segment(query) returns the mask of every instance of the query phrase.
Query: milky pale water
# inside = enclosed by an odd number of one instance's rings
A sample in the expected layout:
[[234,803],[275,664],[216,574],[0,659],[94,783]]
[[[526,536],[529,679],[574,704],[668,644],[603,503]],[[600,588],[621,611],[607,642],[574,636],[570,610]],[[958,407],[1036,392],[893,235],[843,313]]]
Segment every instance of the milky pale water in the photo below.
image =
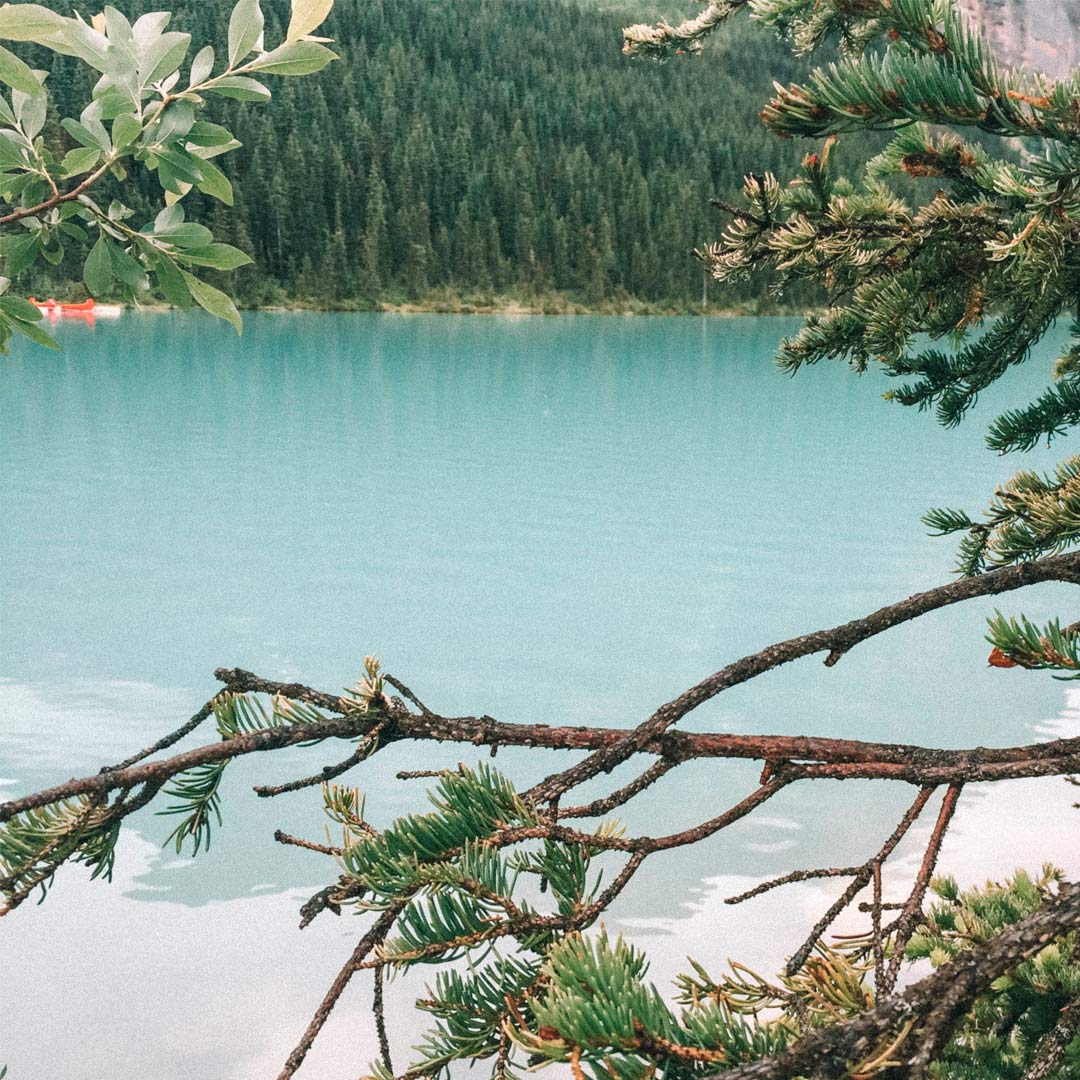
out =
[[[928,537],[919,516],[932,505],[975,508],[1019,461],[998,459],[982,445],[987,420],[1048,382],[1053,342],[984,397],[971,420],[955,432],[881,400],[886,381],[828,365],[785,379],[770,361],[791,320],[251,314],[241,339],[202,315],[148,315],[59,327],[63,354],[21,347],[0,364],[0,798],[26,792],[118,760],[179,724],[215,691],[214,668],[230,665],[335,691],[355,680],[370,652],[441,712],[556,724],[630,725],[722,664],[780,639],[839,623],[949,578],[953,543]],[[13,1080],[251,1080],[274,1075],[363,926],[357,918],[325,916],[301,935],[295,928],[298,904],[334,875],[323,858],[273,844],[275,827],[321,836],[317,791],[258,801],[250,786],[308,774],[348,753],[329,745],[232,765],[225,787],[225,823],[197,861],[160,848],[171,822],[145,813],[124,833],[116,879],[110,886],[65,870],[42,908],[26,905],[0,925],[0,1056]],[[723,694],[684,725],[699,730],[830,735],[953,746],[1014,743],[1080,728],[1080,704],[1048,677],[987,669],[984,629],[993,600],[956,607],[861,645],[831,671],[812,657]],[[861,861],[879,847],[912,791],[852,783],[788,789],[759,814],[692,850],[655,857],[606,920],[652,952],[656,979],[667,980],[688,952],[718,969],[728,955],[771,965],[793,949],[838,888],[807,886],[737,909],[721,901],[755,881],[799,867]],[[970,876],[1070,857],[1070,791],[1057,780],[967,793],[945,861]],[[754,787],[754,765],[703,763],[674,773],[626,813],[631,827],[667,832],[713,815]],[[486,749],[396,744],[354,773],[377,824],[422,805],[422,786],[393,779],[396,770],[486,759]],[[374,1053],[367,1028],[368,985],[356,985],[300,1076],[355,1077]],[[503,749],[495,762],[525,785],[571,757]],[[1026,593],[1022,610],[1036,618],[1070,613],[1067,591],[1049,585]],[[396,986],[390,1018],[401,1046],[417,1035],[406,983]],[[1045,468],[1066,452],[1062,444],[1024,459]],[[917,850],[920,833],[902,854],[895,887]],[[631,775],[624,771],[589,790],[597,793]]]

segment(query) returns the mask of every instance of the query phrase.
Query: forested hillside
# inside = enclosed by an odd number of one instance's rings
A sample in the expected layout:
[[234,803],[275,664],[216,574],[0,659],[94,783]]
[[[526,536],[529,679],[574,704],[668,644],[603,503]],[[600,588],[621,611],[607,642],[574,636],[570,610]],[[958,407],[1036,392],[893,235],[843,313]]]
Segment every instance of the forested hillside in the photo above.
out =
[[[221,102],[245,148],[230,159],[238,206],[228,213],[203,198],[189,212],[256,258],[230,285],[246,305],[301,301],[327,306],[371,306],[380,302],[484,303],[499,295],[548,306],[693,308],[702,298],[703,274],[689,252],[720,228],[709,197],[733,193],[746,166],[789,171],[809,147],[766,134],[755,115],[770,94],[770,78],[796,74],[783,50],[765,31],[740,19],[706,55],[663,65],[629,61],[620,54],[621,26],[665,13],[637,0],[620,4],[555,0],[338,0],[327,28],[344,60],[311,79],[278,81],[274,108]],[[221,39],[231,0],[177,0],[174,25],[202,39]],[[86,93],[73,64],[55,67],[48,84],[65,108]],[[78,280],[82,269],[73,257],[48,280],[27,283],[38,292]],[[710,290],[713,303],[728,308],[760,292],[759,285]],[[278,38],[289,0],[265,0],[268,41]],[[120,0],[131,17],[159,6],[151,0]]]

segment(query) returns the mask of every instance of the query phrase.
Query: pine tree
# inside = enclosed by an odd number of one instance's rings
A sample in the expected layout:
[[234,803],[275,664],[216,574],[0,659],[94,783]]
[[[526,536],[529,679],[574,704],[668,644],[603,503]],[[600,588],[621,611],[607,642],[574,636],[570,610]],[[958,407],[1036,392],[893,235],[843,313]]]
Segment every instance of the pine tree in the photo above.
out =
[[[725,207],[732,219],[721,240],[700,246],[697,256],[721,283],[771,274],[777,290],[807,280],[826,289],[829,307],[781,345],[777,362],[789,374],[826,359],[845,361],[859,373],[877,365],[900,384],[886,396],[897,403],[932,411],[945,427],[961,423],[986,388],[1028,357],[1056,320],[1077,316],[1078,280],[1072,256],[1080,240],[1080,131],[1075,108],[1080,72],[1060,82],[1003,65],[950,0],[722,0],[681,25],[633,26],[626,29],[624,50],[629,56],[662,58],[697,50],[731,18],[746,9],[804,55],[839,45],[840,59],[816,70],[803,82],[780,85],[761,114],[766,127],[781,137],[824,139],[785,183],[765,169],[746,176],[741,205]],[[1000,487],[987,514],[977,520],[960,511],[934,510],[925,520],[939,534],[963,533],[959,570],[970,575],[1065,550],[1080,541],[1080,457],[1072,456],[1049,478],[1022,471]],[[1073,339],[1053,368],[1053,382],[1037,401],[1001,415],[989,428],[987,446],[1003,455],[1064,437],[1080,420],[1080,317],[1072,324]],[[855,180],[835,168],[835,151],[853,132],[892,131],[892,139]],[[1008,656],[1030,659],[1029,643],[1014,621],[1001,619],[993,627],[994,646]]]

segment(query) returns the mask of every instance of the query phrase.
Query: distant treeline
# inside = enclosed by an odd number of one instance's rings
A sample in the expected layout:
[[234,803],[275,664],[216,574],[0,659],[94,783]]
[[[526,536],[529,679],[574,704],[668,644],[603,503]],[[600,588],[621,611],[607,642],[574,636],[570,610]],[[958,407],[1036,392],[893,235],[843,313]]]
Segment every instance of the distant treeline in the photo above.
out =
[[[557,296],[588,307],[647,305],[689,310],[702,298],[703,275],[690,250],[718,233],[723,218],[709,206],[710,197],[735,193],[747,168],[788,173],[811,147],[769,136],[756,118],[774,79],[798,75],[787,52],[764,30],[737,19],[718,46],[703,56],[664,65],[628,61],[619,54],[623,24],[683,14],[629,0],[620,4],[555,0],[337,0],[327,28],[344,60],[311,79],[271,81],[276,100],[266,107],[221,101],[244,148],[228,160],[238,202],[230,211],[203,197],[193,198],[190,213],[253,256],[257,264],[234,275],[228,287],[247,305],[293,302],[335,306],[505,295],[526,299]],[[174,0],[174,27],[191,31],[197,43],[222,41],[230,0]],[[90,87],[90,74],[74,62],[55,67],[48,83],[59,107],[76,114]],[[727,308],[761,295],[761,284],[710,290],[713,303]],[[264,0],[268,42],[280,36],[289,0]],[[74,257],[32,288],[56,288],[81,276]],[[117,0],[129,17],[164,6],[163,0]],[[146,208],[161,197],[151,178],[138,181]]]

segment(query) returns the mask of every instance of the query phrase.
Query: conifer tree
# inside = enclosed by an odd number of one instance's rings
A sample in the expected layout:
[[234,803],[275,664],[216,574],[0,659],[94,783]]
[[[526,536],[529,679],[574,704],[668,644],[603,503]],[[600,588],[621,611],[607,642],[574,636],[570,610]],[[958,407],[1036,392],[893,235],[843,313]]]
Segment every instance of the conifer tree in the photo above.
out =
[[[1029,356],[1057,319],[1072,319],[1071,340],[1048,375],[1049,387],[1038,399],[994,419],[985,442],[1002,456],[1065,437],[1080,421],[1080,135],[1076,111],[1080,72],[1059,81],[1004,65],[949,0],[721,0],[680,25],[632,26],[625,29],[625,54],[660,59],[701,50],[708,38],[743,11],[774,31],[802,55],[838,47],[840,58],[814,70],[807,81],[777,86],[760,119],[778,137],[824,140],[785,181],[765,170],[747,173],[741,205],[724,207],[732,219],[721,239],[699,247],[697,256],[719,282],[771,275],[775,290],[807,279],[825,289],[829,306],[780,347],[776,363],[788,374],[824,360],[843,360],[859,373],[877,365],[898,383],[886,398],[933,413],[945,427],[960,424],[987,388]],[[936,533],[963,535],[958,569],[971,575],[1065,550],[1080,541],[1080,456],[1072,455],[1049,477],[1022,470],[1003,483],[981,518],[951,509],[933,510],[924,520]],[[1056,628],[1045,628],[1043,653],[1014,621],[1001,619],[992,624],[995,646],[1021,664],[1053,666]],[[857,178],[841,175],[832,162],[837,144],[859,131],[890,131],[890,141]]]

